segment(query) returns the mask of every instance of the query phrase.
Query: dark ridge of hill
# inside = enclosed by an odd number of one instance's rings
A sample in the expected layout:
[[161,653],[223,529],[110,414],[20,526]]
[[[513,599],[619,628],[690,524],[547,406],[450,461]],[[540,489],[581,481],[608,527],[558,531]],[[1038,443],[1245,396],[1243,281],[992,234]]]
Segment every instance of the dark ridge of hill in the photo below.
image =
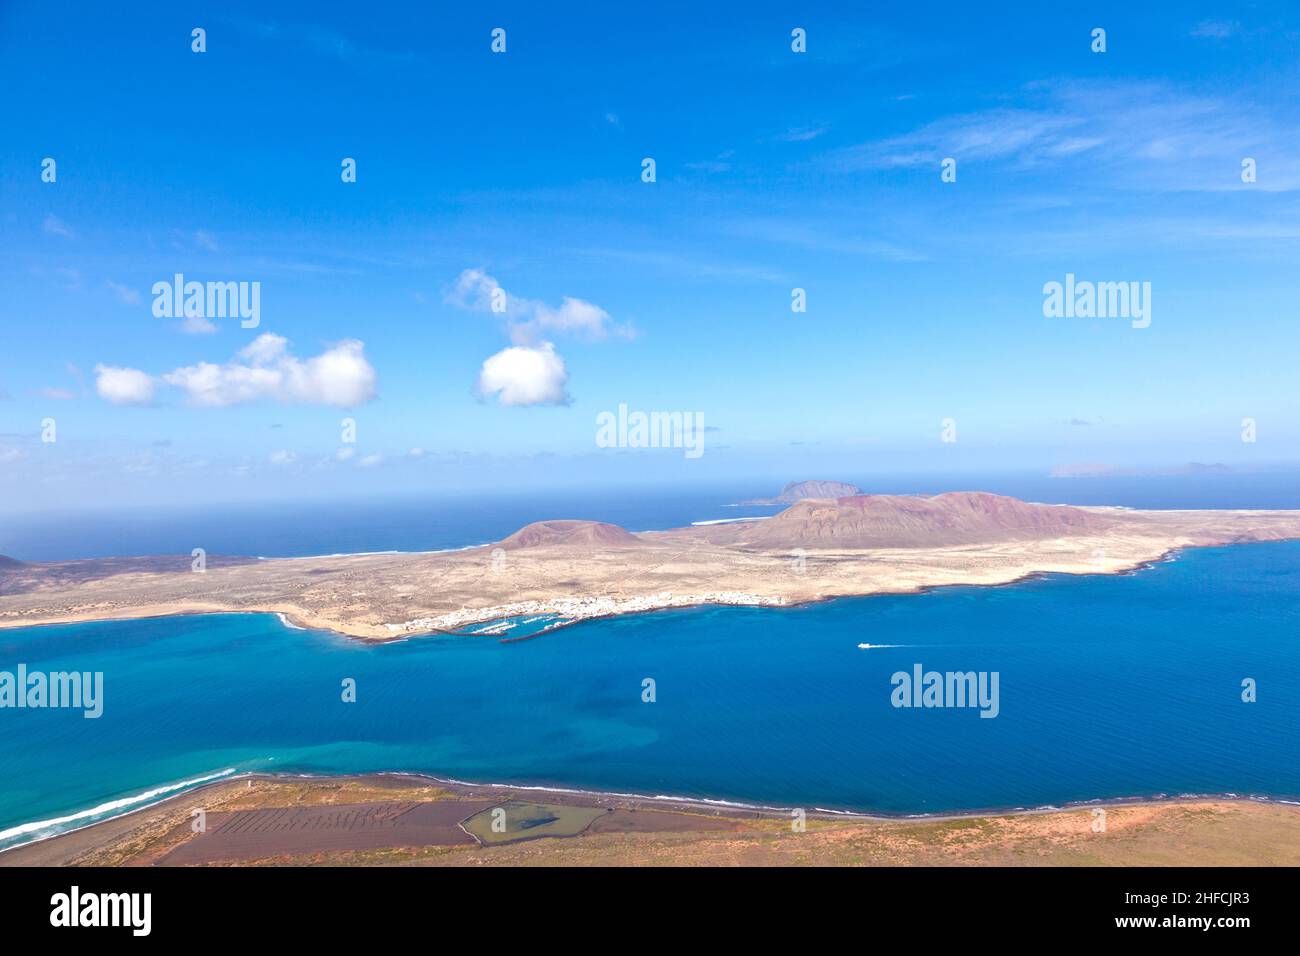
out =
[[1027,503],[1015,498],[980,492],[953,492],[931,496],[859,495],[830,499],[803,499],[768,520],[732,526],[738,545],[770,549],[800,547],[825,548],[932,547],[1031,537],[1048,537],[1084,533],[1102,533],[1113,525],[1109,518],[1072,506]]
[[640,546],[643,542],[635,535],[618,525],[588,520],[547,520],[529,524],[499,542],[498,546],[505,549],[514,549],[553,546],[569,546],[589,548]]

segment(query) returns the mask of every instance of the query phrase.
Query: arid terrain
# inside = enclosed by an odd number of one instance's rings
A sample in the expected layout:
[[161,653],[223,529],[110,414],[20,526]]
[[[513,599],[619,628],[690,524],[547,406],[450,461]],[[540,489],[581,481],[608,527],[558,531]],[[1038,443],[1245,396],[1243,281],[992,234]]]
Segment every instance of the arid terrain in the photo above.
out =
[[[803,832],[796,830],[790,814],[578,794],[559,794],[454,785],[428,778],[375,776],[313,779],[264,777],[214,784],[129,815],[0,854],[0,866],[193,865],[825,865],[1066,865],[1085,866],[1300,865],[1300,806],[1218,799],[1123,803],[1045,811],[902,820],[808,814]],[[491,828],[494,810],[501,810],[501,834]],[[196,810],[203,810],[202,833],[195,833]]]
[[204,571],[194,571],[190,555],[43,563],[0,562],[0,627],[207,612],[276,612],[296,624],[366,638],[385,639],[450,630],[516,615],[551,614],[568,621],[668,607],[710,603],[789,605],[839,596],[911,592],[934,586],[1003,584],[1037,573],[1119,573],[1181,548],[1300,537],[1300,511],[1154,511],[1033,504],[997,495],[963,492],[928,497],[871,495],[801,500],[771,518],[633,534],[617,526],[582,520],[546,521],[527,526],[499,543],[461,551],[273,559],[209,556]]

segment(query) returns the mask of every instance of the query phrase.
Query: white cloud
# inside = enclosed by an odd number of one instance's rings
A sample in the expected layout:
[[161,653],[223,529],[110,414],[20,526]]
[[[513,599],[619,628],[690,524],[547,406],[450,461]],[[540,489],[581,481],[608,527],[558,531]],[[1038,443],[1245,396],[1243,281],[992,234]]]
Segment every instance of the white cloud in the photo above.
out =
[[480,394],[487,396],[495,395],[499,404],[505,406],[549,405],[568,404],[569,398],[566,389],[568,376],[563,359],[555,351],[552,343],[544,342],[538,347],[511,346],[493,355],[483,362],[478,385]]
[[336,461],[345,461],[351,459],[355,454],[355,449],[349,446],[344,446],[339,448],[335,454]]
[[155,386],[154,381],[147,373],[136,369],[99,364],[95,366],[97,392],[104,399],[114,404],[144,404],[153,400]]
[[98,395],[115,404],[137,404],[152,401],[157,382],[182,389],[192,405],[220,407],[262,400],[350,407],[370,401],[376,394],[376,373],[365,357],[362,342],[348,339],[312,358],[300,359],[289,352],[286,338],[265,332],[225,364],[202,362],[154,377],[136,369],[96,365]]
[[280,465],[293,463],[297,458],[296,454],[287,450],[282,449],[274,452],[270,455],[270,460],[272,464]]
[[607,333],[607,328],[612,322],[611,316],[604,309],[586,301],[567,296],[562,299],[560,308],[551,308],[540,303],[533,304],[534,317],[532,323],[537,330],[582,334],[594,338],[604,338]]
[[501,315],[513,345],[491,356],[482,363],[477,390],[483,397],[496,396],[499,405],[514,406],[567,404],[570,400],[566,390],[568,375],[564,361],[549,338],[552,334],[567,334],[590,340],[604,339],[612,333],[627,338],[633,337],[632,326],[615,324],[609,313],[595,304],[569,296],[563,297],[558,306],[507,294],[497,281],[481,269],[465,269],[443,299],[448,303],[462,309]]
[[460,308],[481,311],[488,311],[492,304],[491,296],[494,290],[500,287],[496,280],[479,269],[466,269],[461,272],[452,288],[445,296],[445,301]]
[[631,327],[616,325],[608,312],[595,304],[569,296],[563,297],[558,307],[552,307],[542,302],[508,294],[495,278],[480,269],[465,269],[458,277],[452,288],[445,297],[446,302],[462,309],[501,314],[507,323],[511,339],[516,345],[534,345],[547,334],[559,333],[576,335],[588,339],[603,339],[612,333],[625,337],[632,337]]
[[374,453],[361,457],[357,463],[359,467],[372,467],[380,464],[383,460],[383,454]]
[[239,356],[256,365],[264,365],[272,363],[287,353],[288,342],[286,338],[270,333],[263,333],[239,352]]
[[368,402],[376,395],[376,373],[364,356],[364,344],[356,340],[345,340],[317,356],[303,360],[291,355],[286,338],[270,333],[264,333],[237,354],[236,359],[220,365],[204,362],[181,368],[161,376],[162,381],[186,391],[189,402],[196,405],[221,407],[262,400],[350,407]]

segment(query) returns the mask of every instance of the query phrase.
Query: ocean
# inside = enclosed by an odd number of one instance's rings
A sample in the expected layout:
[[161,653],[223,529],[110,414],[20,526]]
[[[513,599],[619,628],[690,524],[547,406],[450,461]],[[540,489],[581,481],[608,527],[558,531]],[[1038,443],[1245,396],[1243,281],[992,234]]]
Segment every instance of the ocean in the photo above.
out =
[[[297,503],[233,504],[55,512],[0,513],[0,555],[30,561],[189,553],[200,546],[210,554],[282,557],[381,551],[428,551],[474,546],[500,540],[529,522],[571,517],[612,522],[634,531],[659,530],[705,521],[774,514],[777,506],[736,507],[736,503],[777,494],[783,482],[775,479],[694,486],[457,494],[440,492],[427,495]],[[1300,509],[1300,476],[1291,471],[1172,476],[1054,479],[1038,474],[959,473],[885,476],[831,476],[860,485],[867,493],[935,493],[954,490],[987,491],[1039,502],[1141,508],[1243,508]]]
[[[585,622],[531,641],[503,644],[490,637],[435,637],[378,645],[284,626],[274,615],[205,615],[0,631],[0,669],[103,671],[104,716],[88,720],[77,710],[0,710],[0,846],[11,845],[121,812],[213,775],[257,770],[321,774],[405,770],[470,780],[907,815],[1180,794],[1236,794],[1300,800],[1300,542],[1194,549],[1126,576],[1041,577],[1001,588],[953,587],[916,595],[842,599],[794,608],[693,608]],[[998,673],[998,716],[986,720],[974,708],[897,708],[891,703],[892,674],[924,670]],[[344,703],[341,688],[348,677],[356,682],[356,702]],[[1241,699],[1246,679],[1255,681],[1257,701]],[[654,681],[654,702],[642,699],[647,678]]]

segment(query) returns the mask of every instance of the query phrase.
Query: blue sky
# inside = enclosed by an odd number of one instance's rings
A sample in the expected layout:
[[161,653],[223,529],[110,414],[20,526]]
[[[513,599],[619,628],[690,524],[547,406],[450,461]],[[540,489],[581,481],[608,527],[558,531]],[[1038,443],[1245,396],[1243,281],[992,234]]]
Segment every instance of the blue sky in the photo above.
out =
[[[595,6],[368,4],[363,8],[310,4],[78,4],[10,2],[0,5],[0,278],[0,493],[9,508],[632,480],[689,481],[759,473],[797,478],[912,470],[1048,469],[1079,462],[1161,466],[1196,460],[1250,467],[1296,459],[1295,398],[1300,18],[1288,4],[1095,4],[943,9],[896,3],[858,14],[830,4]],[[178,273],[196,281],[260,282],[260,326],[217,318],[194,326],[153,315],[152,284]],[[703,414],[706,454],[597,448],[594,418],[618,407]],[[1065,278],[1152,283],[1151,323],[1043,316],[1043,286]],[[484,388],[484,363],[512,347],[555,356],[531,405]],[[511,309],[497,316],[476,296],[497,282]],[[341,419],[357,421],[357,443],[340,443]],[[357,182],[340,182],[342,158],[356,158]],[[807,290],[807,312],[791,313],[792,288]],[[1257,160],[1257,182],[1241,182],[1242,158]],[[940,162],[957,159],[957,182],[941,182]],[[207,52],[191,52],[192,28],[206,29]],[[807,53],[791,51],[793,28],[807,30]],[[57,160],[57,182],[41,182],[43,158]],[[506,29],[506,53],[491,53],[493,28]],[[1091,52],[1093,28],[1106,29],[1106,53]],[[641,181],[643,157],[655,158],[657,182]],[[939,441],[943,419],[956,421],[956,443]],[[1240,441],[1245,417],[1257,421],[1257,442]],[[55,420],[57,441],[42,443],[42,420]]]

